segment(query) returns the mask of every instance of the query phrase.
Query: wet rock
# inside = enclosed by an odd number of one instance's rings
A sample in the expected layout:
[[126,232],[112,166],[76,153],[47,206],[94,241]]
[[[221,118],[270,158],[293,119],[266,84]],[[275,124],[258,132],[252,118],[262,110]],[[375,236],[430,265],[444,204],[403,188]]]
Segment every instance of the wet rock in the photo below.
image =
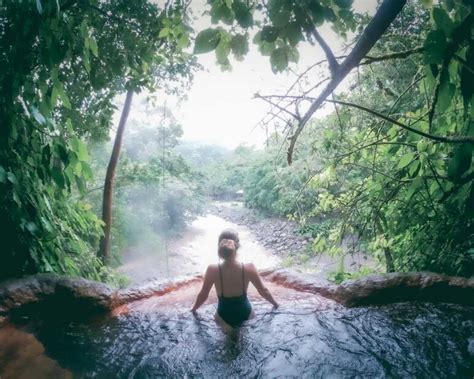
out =
[[381,275],[374,275],[359,279],[346,281],[339,285],[336,291],[334,299],[339,302],[347,306],[354,306],[368,304],[380,304],[411,300],[456,303],[470,305],[474,305],[474,280],[465,278],[447,276],[439,274],[427,272],[412,272],[410,273],[392,273]]
[[36,305],[47,301],[50,309],[59,315],[64,314],[78,314],[101,312],[111,308],[113,301],[113,290],[103,283],[95,282],[80,278],[76,278],[64,277],[52,274],[39,274],[20,279],[7,281],[0,284],[0,316],[4,317],[14,310],[17,310],[23,307]]
[[280,269],[265,273],[267,280],[302,291],[318,294],[336,301],[348,307],[367,305],[392,303],[406,301],[422,301],[455,303],[467,305],[474,305],[474,279],[447,276],[428,272],[392,273],[381,275],[374,275],[359,279],[346,281],[339,285],[335,285],[325,280],[317,278],[310,274],[306,274],[288,269]]
[[155,296],[160,296],[170,292],[193,282],[201,280],[202,276],[198,275],[198,276],[187,277],[169,282],[171,281],[152,281],[125,289],[116,291],[114,298],[114,306],[122,305],[134,301]]
[[[18,312],[29,312],[28,314],[36,314],[38,310],[49,310],[54,313],[54,317],[67,318],[83,317],[102,312],[110,311],[119,306],[138,300],[154,296],[160,296],[196,281],[202,280],[201,275],[184,278],[170,282],[154,281],[121,290],[113,290],[105,284],[78,278],[70,278],[49,274],[40,274],[21,279],[0,283],[0,325],[6,321],[9,316]],[[338,286],[312,274],[308,274],[289,269],[278,269],[260,272],[267,280],[300,291],[318,294],[349,307],[364,305],[392,303],[406,301],[422,301],[455,303],[469,305],[474,305],[474,280],[460,277],[453,277],[427,272],[397,273],[371,276],[356,280],[347,281]]]

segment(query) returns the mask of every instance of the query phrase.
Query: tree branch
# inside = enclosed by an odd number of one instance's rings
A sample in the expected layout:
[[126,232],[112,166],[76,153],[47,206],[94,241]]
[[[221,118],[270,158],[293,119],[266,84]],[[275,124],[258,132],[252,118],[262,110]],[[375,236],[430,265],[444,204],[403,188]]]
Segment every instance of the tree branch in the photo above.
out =
[[331,49],[316,29],[312,29],[312,34],[320,46],[323,50],[327,58],[327,59],[331,73],[332,74],[334,74],[337,70],[339,66],[339,64],[336,59]]
[[289,165],[292,161],[293,152],[296,142],[304,127],[309,120],[316,111],[323,103],[326,98],[332,93],[349,73],[352,69],[356,67],[379,39],[386,30],[401,11],[407,0],[384,0],[373,18],[367,26],[351,52],[343,62],[338,67],[331,80],[319,96],[313,103],[298,124],[298,126],[290,140],[290,145],[287,154],[287,159]]
[[362,110],[375,116],[383,119],[406,130],[422,136],[426,138],[440,142],[449,143],[469,143],[474,144],[474,136],[443,136],[435,135],[418,130],[402,123],[398,121],[373,110],[357,104],[342,101],[332,100],[323,100],[326,102],[334,103],[348,106]]
[[290,115],[297,120],[299,120],[300,119],[298,115],[292,112],[291,112],[277,104],[271,101],[268,97],[260,95],[261,94],[258,93],[254,94],[254,98],[262,99],[271,105],[277,108],[281,111],[286,113]]
[[419,47],[410,50],[406,50],[404,51],[391,53],[381,56],[376,57],[366,56],[362,62],[361,61],[360,65],[365,65],[383,61],[395,59],[401,59],[406,58],[411,55],[423,52],[424,48],[425,47]]

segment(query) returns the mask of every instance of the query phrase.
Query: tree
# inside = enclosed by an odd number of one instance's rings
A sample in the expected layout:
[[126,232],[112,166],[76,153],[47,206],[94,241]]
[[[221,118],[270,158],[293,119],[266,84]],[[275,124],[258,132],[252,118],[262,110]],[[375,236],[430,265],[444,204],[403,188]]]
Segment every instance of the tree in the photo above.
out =
[[104,233],[101,239],[100,244],[99,257],[105,262],[109,260],[112,219],[112,204],[113,184],[115,177],[115,173],[120,153],[122,142],[124,132],[133,97],[133,91],[128,89],[117,131],[110,160],[107,168],[103,194],[102,216],[102,220],[104,224]]

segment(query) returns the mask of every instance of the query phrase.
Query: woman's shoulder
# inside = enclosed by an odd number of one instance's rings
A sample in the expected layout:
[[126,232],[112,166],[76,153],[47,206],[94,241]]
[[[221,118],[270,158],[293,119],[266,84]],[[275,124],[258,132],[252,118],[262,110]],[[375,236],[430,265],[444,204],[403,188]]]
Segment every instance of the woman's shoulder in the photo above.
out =
[[257,269],[254,263],[244,263],[243,265],[245,272],[252,273],[257,272]]
[[212,274],[218,271],[218,265],[216,264],[211,264],[209,265],[208,266],[206,272]]

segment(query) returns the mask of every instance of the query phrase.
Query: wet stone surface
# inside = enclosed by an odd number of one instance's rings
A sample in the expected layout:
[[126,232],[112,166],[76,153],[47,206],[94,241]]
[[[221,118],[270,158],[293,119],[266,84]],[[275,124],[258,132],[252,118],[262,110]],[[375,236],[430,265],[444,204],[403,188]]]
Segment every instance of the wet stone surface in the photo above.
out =
[[282,306],[273,313],[268,306],[251,293],[251,300],[258,315],[233,334],[226,334],[214,323],[215,297],[201,309],[197,319],[187,310],[198,287],[191,285],[166,295],[131,303],[111,317],[100,318],[88,323],[24,320],[22,328],[31,331],[43,345],[48,356],[73,373],[75,377],[94,378],[217,377],[283,377],[382,378],[405,377],[428,378],[472,378],[474,374],[474,357],[471,345],[474,338],[474,308],[456,305],[420,303],[403,303],[347,309],[322,297],[275,286],[271,289],[280,299]]

